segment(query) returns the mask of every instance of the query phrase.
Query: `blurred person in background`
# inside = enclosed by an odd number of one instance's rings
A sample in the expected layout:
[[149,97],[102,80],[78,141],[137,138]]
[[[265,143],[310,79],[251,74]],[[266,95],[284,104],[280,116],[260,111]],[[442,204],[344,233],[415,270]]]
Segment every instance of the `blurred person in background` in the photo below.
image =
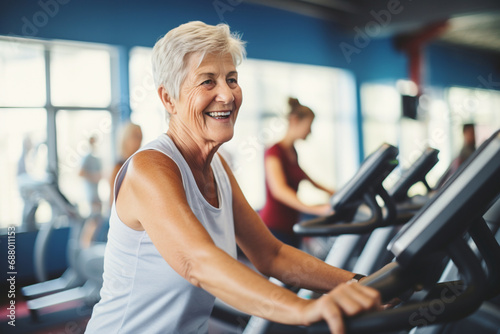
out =
[[462,126],[463,140],[463,144],[459,154],[452,162],[441,178],[437,181],[436,189],[441,188],[446,182],[458,169],[474,152],[476,149],[476,142],[475,125],[472,123],[467,123]]
[[315,116],[313,111],[308,107],[303,105],[295,98],[289,98],[288,128],[284,137],[277,143],[267,149],[265,153],[265,172],[266,202],[259,214],[273,234],[281,241],[297,248],[300,246],[300,239],[293,231],[293,226],[299,221],[301,213],[321,216],[331,213],[331,204],[309,205],[300,200],[297,193],[300,181],[307,180],[315,187],[332,195],[335,191],[317,183],[303,171],[299,165],[299,160],[295,145],[297,141],[305,139],[311,132],[311,127]]
[[79,174],[84,180],[87,199],[90,207],[90,216],[101,214],[102,202],[98,193],[98,184],[102,177],[102,161],[96,154],[96,136],[90,136],[88,140],[89,148],[89,152],[83,159]]
[[109,179],[110,183],[110,199],[109,203],[111,207],[113,200],[113,189],[116,176],[124,163],[127,159],[141,147],[143,136],[142,130],[140,126],[131,122],[127,122],[129,123],[124,124],[121,130],[119,141],[120,156],[112,171]]

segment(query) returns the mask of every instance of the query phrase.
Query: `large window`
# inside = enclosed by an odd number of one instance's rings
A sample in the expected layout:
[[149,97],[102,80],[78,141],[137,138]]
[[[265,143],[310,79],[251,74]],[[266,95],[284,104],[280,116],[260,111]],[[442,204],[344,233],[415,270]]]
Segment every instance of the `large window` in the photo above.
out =
[[476,143],[479,144],[485,140],[496,130],[500,129],[500,114],[499,110],[500,102],[500,91],[489,90],[478,88],[452,87],[446,93],[449,108],[451,125],[450,129],[453,140],[451,147],[452,152],[457,155],[463,142],[462,129],[462,124],[467,123],[474,123],[476,126]]
[[400,104],[400,95],[396,88],[389,85],[377,84],[363,84],[360,91],[362,112],[363,116],[363,127],[364,149],[367,155],[377,149],[384,142],[394,145],[398,145],[398,139],[399,135],[398,131],[401,111]]
[[130,55],[129,71],[130,75],[130,105],[132,110],[131,121],[141,126],[143,134],[143,143],[147,143],[155,138],[161,133],[166,132],[167,124],[165,116],[165,111],[156,92],[152,73],[151,56],[151,48],[136,47],[131,50]]
[[[239,83],[243,90],[243,104],[240,110],[233,139],[221,147],[221,151],[230,163],[241,187],[251,205],[256,209],[262,207],[265,197],[263,156],[266,147],[280,140],[286,129],[287,100],[289,96],[298,98],[301,103],[310,107],[316,115],[311,134],[306,140],[297,145],[301,165],[310,176],[319,182],[336,189],[348,180],[357,167],[357,139],[355,114],[355,86],[353,77],[349,72],[334,68],[248,59],[238,68],[239,76]],[[141,48],[134,48],[130,55],[130,91],[132,112],[131,119],[143,128],[145,142],[154,138],[167,129],[163,108],[156,93],[152,79],[151,68],[151,49]],[[327,200],[327,196],[304,183],[299,190],[299,195],[306,203],[319,203]]]
[[2,171],[0,174],[0,183],[2,186],[0,189],[0,227],[5,227],[11,224],[21,225],[21,216],[23,208],[23,202],[19,190],[22,185],[21,183],[29,180],[24,180],[22,176],[25,173],[37,179],[41,179],[45,175],[47,163],[47,148],[46,143],[47,129],[46,122],[47,118],[45,109],[27,108],[0,108],[0,161],[2,161]]
[[[439,150],[439,162],[428,175],[428,182],[433,187],[446,170],[454,158],[458,155],[463,143],[462,125],[466,123],[474,123],[476,127],[476,141],[477,147],[496,130],[500,128],[500,114],[497,109],[500,104],[500,92],[485,89],[458,87],[443,88],[431,87],[427,89],[420,99],[417,120],[408,119],[401,117],[401,91],[398,85],[380,84],[364,84],[361,89],[364,141],[365,152],[369,153],[376,149],[381,143],[386,142],[399,147],[399,157],[401,169],[407,169],[428,145]],[[389,177],[387,181],[388,187],[398,176],[398,170]],[[414,191],[418,192],[423,191],[423,187],[415,187]]]
[[78,204],[80,211],[83,215],[87,215],[91,212],[90,204],[86,196],[86,189],[80,173],[83,158],[90,153],[89,138],[92,137],[96,140],[94,155],[100,159],[102,164],[101,173],[101,179],[98,184],[98,189],[99,197],[103,204],[103,212],[106,212],[109,206],[110,184],[108,180],[112,165],[112,125],[111,113],[107,110],[59,110],[56,117],[57,129],[56,133],[57,137],[57,147],[59,164],[59,183],[62,193],[67,195],[71,202]]
[[366,155],[373,152],[384,143],[388,143],[399,148],[399,167],[384,181],[384,186],[390,188],[399,177],[402,170],[409,168],[414,161],[427,146],[435,146],[427,141],[427,133],[424,123],[419,121],[402,117],[401,99],[401,95],[407,92],[401,91],[401,87],[409,83],[400,81],[398,85],[371,83],[363,84],[360,91],[363,120],[363,128],[364,150]]
[[88,139],[92,136],[97,138],[95,155],[102,161],[102,179],[99,185],[99,194],[105,209],[109,191],[106,178],[114,157],[111,149],[112,117],[115,112],[112,101],[116,101],[113,95],[113,65],[116,61],[115,49],[102,45],[56,41],[46,41],[0,37],[0,133],[0,158],[2,162],[0,197],[0,229],[10,225],[23,226],[23,211],[27,205],[37,205],[35,224],[23,227],[36,229],[36,224],[51,220],[51,211],[46,204],[43,193],[31,191],[39,185],[56,181],[62,193],[79,211],[83,218],[90,213],[90,207],[84,195],[82,178],[79,174],[83,158],[89,153]]

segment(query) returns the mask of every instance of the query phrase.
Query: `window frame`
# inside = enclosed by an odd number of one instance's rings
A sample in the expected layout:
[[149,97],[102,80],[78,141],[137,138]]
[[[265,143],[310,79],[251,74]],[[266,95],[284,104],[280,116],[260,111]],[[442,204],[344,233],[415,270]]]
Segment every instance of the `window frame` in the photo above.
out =
[[[0,42],[26,44],[41,45],[43,50],[45,77],[45,104],[38,106],[22,106],[0,105],[0,112],[4,109],[31,109],[36,108],[45,109],[47,118],[46,131],[47,159],[47,172],[55,176],[59,183],[59,163],[57,147],[57,126],[56,121],[57,113],[62,110],[69,111],[85,111],[92,110],[109,112],[111,117],[111,137],[116,139],[116,128],[121,118],[122,109],[129,107],[122,104],[129,102],[125,102],[121,99],[120,62],[121,54],[119,48],[115,46],[104,44],[86,42],[58,40],[50,40],[16,37],[0,35]],[[110,102],[107,106],[97,107],[78,105],[53,105],[51,95],[51,58],[54,48],[63,46],[66,47],[77,48],[89,50],[103,50],[109,53],[110,59]],[[23,223],[10,222],[5,226],[0,226],[0,235],[6,233],[8,226],[15,226],[21,233],[24,229]],[[116,152],[116,145],[114,139],[111,144],[112,151]],[[115,157],[113,153],[112,158],[114,163]]]

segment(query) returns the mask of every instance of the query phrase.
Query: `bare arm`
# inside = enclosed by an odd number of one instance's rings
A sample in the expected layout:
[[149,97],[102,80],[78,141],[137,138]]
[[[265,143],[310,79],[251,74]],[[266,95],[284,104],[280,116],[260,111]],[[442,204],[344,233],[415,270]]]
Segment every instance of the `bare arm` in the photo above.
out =
[[287,284],[301,287],[320,292],[326,292],[331,290],[339,284],[350,280],[354,274],[348,271],[333,267],[318,259],[304,252],[283,243],[272,235],[259,216],[247,202],[232,173],[228,166],[224,164],[231,181],[233,193],[233,208],[235,223],[235,229],[238,245],[257,269],[265,275],[275,277]]
[[[145,229],[162,256],[170,266],[192,284],[202,288],[233,306],[245,312],[279,322],[291,324],[306,324],[323,319],[330,321],[332,328],[342,328],[341,313],[352,314],[377,305],[377,296],[374,290],[357,285],[343,285],[326,297],[316,301],[302,300],[291,292],[271,283],[265,278],[234,259],[217,247],[189,207],[185,195],[179,170],[173,161],[159,152],[148,151],[139,153],[132,159],[117,199],[117,208],[118,214],[124,223],[137,230]],[[239,240],[247,252],[261,265],[264,253],[259,250],[252,252],[250,248],[250,240],[256,236],[264,236],[268,233],[259,228],[242,228],[242,224],[251,221],[246,219],[241,220],[242,214],[238,214],[235,223]],[[241,201],[241,192],[237,187],[234,197],[237,201],[234,205],[235,211],[248,205]],[[265,249],[281,253],[281,245],[277,240]],[[253,236],[240,238],[243,231],[249,231]],[[232,185],[235,179],[231,175]],[[259,248],[255,244],[252,249]]]
[[314,180],[308,175],[306,173],[306,177],[309,182],[315,187],[329,194],[330,196],[334,194],[335,192],[334,190],[326,187],[318,183]]
[[299,199],[295,190],[288,186],[281,161],[276,156],[270,156],[265,158],[265,172],[267,181],[271,192],[276,199],[288,206],[298,211],[316,215],[324,215],[329,213],[330,209],[329,205],[308,205],[304,203]]

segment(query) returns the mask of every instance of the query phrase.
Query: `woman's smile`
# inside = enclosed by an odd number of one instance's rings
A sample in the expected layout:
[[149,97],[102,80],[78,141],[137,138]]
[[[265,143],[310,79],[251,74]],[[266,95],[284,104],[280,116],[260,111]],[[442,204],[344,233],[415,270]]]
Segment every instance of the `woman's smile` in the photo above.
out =
[[218,111],[214,112],[207,112],[206,114],[211,117],[217,120],[223,120],[229,118],[230,114],[231,116],[231,111]]

